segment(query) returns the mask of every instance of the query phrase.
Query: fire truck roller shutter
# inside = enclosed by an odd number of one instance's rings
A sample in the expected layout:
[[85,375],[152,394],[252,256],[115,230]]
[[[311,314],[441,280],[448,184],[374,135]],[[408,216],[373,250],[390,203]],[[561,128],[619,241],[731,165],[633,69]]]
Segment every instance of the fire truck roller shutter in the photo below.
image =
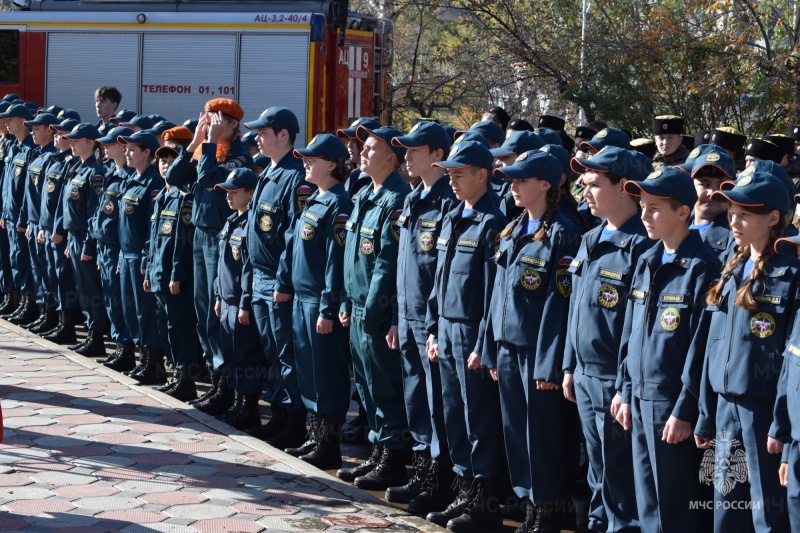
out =
[[[239,102],[245,112],[245,121],[255,120],[264,109],[271,106],[280,106],[288,108],[296,114],[301,128],[295,143],[296,149],[306,146],[306,138],[309,74],[309,52],[310,42],[308,33],[301,34],[246,34],[242,35]],[[322,75],[320,71],[315,75]]]

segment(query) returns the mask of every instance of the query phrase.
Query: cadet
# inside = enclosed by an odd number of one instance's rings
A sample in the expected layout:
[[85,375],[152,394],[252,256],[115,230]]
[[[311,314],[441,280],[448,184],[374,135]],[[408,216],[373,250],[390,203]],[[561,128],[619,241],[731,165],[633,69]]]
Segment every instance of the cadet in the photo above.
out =
[[[70,139],[72,155],[81,160],[66,177],[72,177],[64,186],[60,212],[63,216],[61,223],[64,231],[68,232],[68,240],[66,254],[70,261],[78,292],[81,307],[87,319],[86,324],[89,334],[84,342],[70,348],[83,355],[96,357],[104,354],[103,336],[107,326],[107,318],[103,304],[103,296],[101,282],[97,265],[97,245],[89,224],[90,220],[97,208],[105,177],[104,169],[95,156],[96,140],[101,137],[97,128],[88,123],[79,123],[65,137]],[[57,222],[53,234],[60,235]]]
[[[409,483],[403,486],[386,488],[387,501],[398,503],[409,503],[409,512],[424,516],[429,512],[442,509],[451,501],[452,464],[450,460],[444,423],[439,366],[428,359],[426,345],[428,335],[425,326],[427,302],[433,287],[437,258],[435,246],[445,214],[455,207],[456,201],[443,168],[433,165],[444,160],[452,143],[444,127],[434,122],[423,121],[416,124],[409,134],[392,139],[392,145],[406,148],[405,162],[409,173],[420,178],[422,183],[406,197],[401,215],[397,223],[400,228],[397,281],[398,339],[402,359],[403,389],[408,425],[415,442],[413,449],[416,455],[413,462],[415,472]],[[425,496],[418,497],[425,486]]]
[[773,161],[779,165],[784,156],[782,150],[775,144],[771,140],[755,138],[749,141],[744,152],[746,165],[749,165],[755,161],[764,160]]
[[[220,360],[222,356],[219,338],[220,319],[213,313],[213,282],[217,275],[217,265],[219,257],[219,233],[231,213],[223,192],[213,189],[215,185],[224,181],[231,170],[252,166],[252,158],[239,139],[240,122],[244,115],[242,108],[233,100],[221,98],[208,101],[194,131],[194,138],[185,150],[179,150],[179,155],[168,171],[167,182],[174,186],[191,188],[194,195],[192,215],[192,223],[195,228],[193,250],[194,297],[198,336],[207,366],[213,367],[213,358]],[[230,407],[224,402],[212,406],[199,402],[197,407],[209,414],[220,414]]]
[[228,394],[227,385],[232,385],[237,395],[244,397],[242,401],[237,400],[221,419],[237,429],[250,429],[261,425],[258,401],[262,388],[263,349],[259,340],[259,331],[254,323],[252,308],[253,270],[249,257],[248,236],[248,205],[252,200],[259,178],[248,168],[237,168],[230,172],[226,180],[214,187],[226,191],[227,204],[234,212],[228,219],[219,236],[219,249],[218,274],[214,282],[215,314],[220,318],[222,357],[214,357],[214,369],[221,373],[218,396],[222,400]]
[[151,237],[150,222],[154,207],[154,201],[160,190],[162,180],[151,163],[159,144],[155,136],[145,132],[137,132],[128,136],[120,136],[116,139],[124,145],[127,165],[133,170],[125,181],[121,192],[119,226],[120,255],[119,266],[123,314],[133,343],[140,345],[140,363],[127,375],[145,385],[161,384],[167,380],[163,361],[164,352],[158,329],[156,314],[156,302],[153,294],[144,291],[144,276],[147,266]]
[[362,117],[357,119],[347,128],[337,130],[336,134],[346,146],[350,157],[350,161],[352,168],[350,175],[345,185],[349,195],[353,197],[371,182],[369,176],[363,173],[360,168],[361,154],[363,147],[363,142],[358,139],[356,135],[357,128],[362,125],[366,128],[371,129],[376,129],[381,127],[380,123],[375,119],[367,117]]
[[705,293],[719,271],[719,262],[713,250],[705,244],[698,233],[689,229],[690,213],[697,200],[691,177],[677,168],[662,167],[640,182],[628,181],[624,188],[627,193],[640,198],[641,217],[650,238],[658,241],[656,245],[639,257],[633,275],[620,348],[621,371],[617,383],[618,392],[612,404],[612,414],[626,431],[632,428],[633,468],[640,526],[643,532],[678,531],[688,533],[701,531],[701,516],[697,510],[691,510],[691,502],[698,499],[697,450],[691,437],[698,413],[698,396],[710,316],[705,311]]
[[28,166],[35,156],[34,152],[35,146],[33,139],[25,122],[32,119],[32,110],[23,104],[13,104],[1,116],[6,122],[7,130],[15,139],[6,150],[6,160],[2,183],[2,217],[0,227],[5,228],[9,244],[9,254],[5,260],[9,261],[13,277],[12,288],[20,293],[21,297],[19,305],[14,311],[0,316],[14,324],[27,324],[33,321],[37,315],[34,291],[34,282],[31,273],[30,258],[27,241],[25,236],[27,221],[22,219],[25,201],[24,197]]
[[293,448],[302,444],[305,438],[307,413],[299,390],[292,329],[292,298],[287,287],[280,286],[279,279],[290,279],[291,273],[284,274],[279,263],[286,246],[286,238],[291,235],[294,217],[303,207],[315,188],[304,180],[305,174],[301,160],[295,158],[292,152],[296,137],[300,130],[296,115],[289,108],[271,107],[264,111],[256,121],[245,123],[246,128],[258,130],[257,142],[261,153],[271,159],[271,164],[259,178],[248,220],[248,245],[254,273],[253,313],[264,350],[272,419],[257,435],[279,449]]
[[482,360],[499,386],[503,431],[512,485],[517,497],[527,502],[526,518],[521,529],[540,533],[560,531],[555,521],[556,509],[567,504],[569,496],[565,453],[568,443],[563,442],[562,413],[568,405],[560,391],[564,346],[571,289],[571,277],[567,269],[580,244],[580,234],[558,208],[563,168],[558,158],[547,152],[536,150],[520,154],[515,164],[494,170],[495,174],[511,181],[511,191],[518,206],[524,209],[522,215],[503,230],[498,252],[494,256],[497,269],[487,321]]
[[[492,121],[483,120],[474,124],[467,130],[457,130],[454,136],[455,140],[459,140],[459,137],[468,132],[477,134],[482,136],[489,142],[490,148],[497,148],[501,146],[505,139],[505,134],[503,129],[496,123]],[[460,139],[464,141],[468,139]]]
[[[500,147],[491,149],[490,151],[496,160],[495,165],[499,167],[511,166],[519,155],[527,151],[539,149],[545,144],[537,134],[527,131],[520,131],[518,132],[512,132]],[[493,176],[490,179],[490,184],[495,192],[501,197],[505,196],[509,192],[510,188],[509,181]]]
[[292,320],[299,388],[305,408],[313,414],[307,442],[298,448],[289,448],[288,452],[321,469],[339,468],[342,462],[340,447],[341,427],[345,420],[349,406],[350,386],[347,335],[338,318],[339,312],[346,310],[344,289],[343,264],[346,235],[345,225],[352,210],[352,202],[343,185],[348,176],[347,150],[335,135],[319,134],[304,149],[293,151],[294,156],[303,160],[306,172],[305,180],[319,189],[308,198],[304,209],[296,217],[294,230],[289,237],[281,261],[279,284],[291,288],[294,295]]
[[601,130],[593,137],[590,140],[582,142],[579,146],[582,152],[588,155],[595,154],[607,146],[617,147],[624,149],[631,149],[631,139],[623,130],[615,128],[608,127]]
[[109,122],[111,118],[115,116],[116,110],[121,102],[122,96],[119,90],[113,86],[103,86],[96,89],[94,95],[96,113],[100,120],[97,125],[97,127]]
[[[800,261],[795,257],[775,254],[773,246],[782,234],[789,202],[785,187],[780,179],[769,173],[753,172],[741,177],[735,185],[729,183],[711,197],[725,197],[730,203],[731,228],[738,247],[730,256],[718,282],[710,289],[707,300],[711,318],[700,392],[699,417],[695,431],[695,440],[698,448],[706,450],[701,467],[701,481],[714,485],[714,531],[790,531],[786,510],[786,493],[775,474],[779,469],[781,457],[767,452],[779,452],[773,441],[767,445],[770,428],[786,341],[794,325],[800,291]],[[743,501],[760,505],[739,505]]]
[[410,448],[404,401],[402,395],[402,363],[398,345],[396,325],[397,271],[399,232],[398,222],[405,198],[410,192],[397,171],[405,155],[405,148],[390,145],[392,139],[401,135],[396,129],[387,127],[371,129],[359,125],[357,136],[364,143],[360,169],[371,177],[372,184],[356,196],[354,209],[346,226],[347,234],[345,249],[345,288],[352,312],[339,315],[343,326],[350,326],[350,341],[356,387],[366,410],[370,429],[369,440],[373,445],[372,454],[366,462],[353,468],[341,468],[336,475],[346,481],[354,481],[360,489],[381,490],[405,484],[408,480],[404,465]]
[[747,141],[747,137],[734,128],[721,126],[711,131],[710,143],[722,147],[728,154],[734,162],[737,173],[746,167],[743,153],[745,145]]
[[125,155],[125,145],[118,141],[118,137],[133,135],[132,129],[118,126],[109,130],[107,135],[98,139],[108,160],[115,166],[106,176],[97,209],[91,219],[91,231],[97,241],[97,262],[103,289],[105,308],[110,321],[110,335],[116,346],[115,351],[102,363],[107,367],[122,372],[131,371],[135,365],[134,345],[124,316],[121,295],[119,222],[121,201],[126,182],[133,170],[127,165]]
[[35,333],[52,330],[57,324],[56,301],[53,291],[47,291],[46,278],[46,247],[43,239],[39,241],[39,225],[42,188],[46,170],[52,157],[57,151],[53,143],[54,134],[49,126],[59,123],[57,117],[49,113],[41,113],[34,119],[24,123],[32,129],[32,138],[37,147],[34,153],[35,157],[28,166],[28,177],[25,190],[25,202],[21,216],[27,223],[26,235],[31,265],[31,272],[34,285],[36,303],[40,310],[39,318],[25,327]]
[[434,287],[428,305],[425,328],[429,331],[428,356],[440,366],[445,424],[450,454],[457,475],[458,495],[444,511],[427,514],[428,520],[457,532],[468,531],[499,525],[501,518],[496,504],[498,480],[504,473],[500,413],[498,389],[481,360],[496,267],[493,259],[505,220],[493,200],[488,185],[493,162],[491,153],[480,142],[460,141],[453,145],[447,161],[435,164],[448,170],[452,189],[460,203],[444,217],[441,232],[436,245],[438,256]]
[[[192,298],[192,246],[194,229],[191,223],[193,196],[191,192],[168,184],[160,191],[153,201],[154,210],[150,230],[150,244],[143,290],[155,293],[158,328],[162,346],[166,346],[174,369],[173,380],[157,389],[181,401],[188,401],[198,398],[195,383],[196,346],[190,340],[196,336],[196,323]],[[156,149],[155,154],[159,161],[159,172],[162,178],[166,178],[168,169],[178,155],[177,149],[167,146]]]
[[667,115],[654,117],[652,131],[658,153],[653,159],[653,165],[655,169],[665,166],[674,166],[683,163],[689,155],[689,150],[682,144],[684,129],[684,120],[681,116]]
[[638,152],[607,146],[589,159],[572,159],[572,169],[583,175],[584,193],[592,214],[605,219],[603,224],[584,235],[580,248],[569,268],[573,276],[573,298],[569,313],[568,334],[564,358],[564,394],[567,399],[577,402],[590,466],[588,479],[592,492],[589,517],[590,530],[615,532],[638,527],[631,463],[631,442],[611,415],[610,410],[618,370],[619,343],[624,320],[624,303],[628,296],[634,266],[640,255],[655,243],[648,239],[634,200],[623,191],[621,179],[642,180],[653,170],[649,160]]
[[[17,309],[19,302],[19,293],[14,289],[13,282],[13,275],[11,270],[10,261],[0,261],[0,290],[3,294],[3,299],[0,305],[0,315],[11,313]],[[6,126],[7,122],[1,115],[11,106],[6,100],[0,100],[0,180],[4,173],[5,161],[11,146],[15,141],[14,136],[9,133]],[[8,235],[4,228],[0,228],[0,257],[9,257],[10,252]],[[0,196],[0,206],[2,206],[2,200]]]

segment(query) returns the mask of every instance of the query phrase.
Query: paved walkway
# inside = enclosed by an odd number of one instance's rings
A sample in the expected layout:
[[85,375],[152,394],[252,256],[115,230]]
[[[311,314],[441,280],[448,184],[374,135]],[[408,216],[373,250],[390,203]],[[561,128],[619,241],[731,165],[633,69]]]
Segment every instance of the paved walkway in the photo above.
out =
[[373,497],[163,394],[137,384],[133,380],[3,321],[0,325],[0,401],[4,417],[4,439],[0,447],[0,531],[105,533],[110,532],[139,533],[162,532],[174,533],[287,531],[394,532],[443,531],[434,525],[389,506]]

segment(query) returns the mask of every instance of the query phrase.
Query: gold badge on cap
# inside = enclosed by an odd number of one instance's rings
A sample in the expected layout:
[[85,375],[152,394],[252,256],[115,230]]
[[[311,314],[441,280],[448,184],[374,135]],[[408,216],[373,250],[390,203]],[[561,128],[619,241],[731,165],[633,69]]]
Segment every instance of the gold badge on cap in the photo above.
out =
[[228,174],[227,179],[227,181],[232,181],[235,177],[235,173],[236,172],[232,171]]
[[743,176],[745,176],[753,173],[754,171],[755,173],[755,167],[752,165],[751,165],[746,168],[740,173],[740,177]]
[[736,187],[740,187],[745,186],[751,183],[752,179],[753,178],[749,175],[743,177],[736,183]]
[[460,147],[458,144],[454,144],[451,149],[449,153],[450,157],[451,156],[455,155],[458,151]]
[[529,152],[525,152],[521,154],[515,159],[516,162],[523,161],[527,159],[529,155]]
[[80,127],[80,125],[76,125],[71,131],[73,133],[78,131]]
[[706,155],[706,161],[709,162],[715,162],[720,160],[720,156],[719,153],[713,152]]
[[608,134],[608,133],[607,129],[604,129],[602,130],[596,134],[596,137],[601,139],[606,137]]
[[696,148],[692,150],[689,155],[689,158],[697,158],[700,154],[700,150],[697,148]]
[[419,128],[421,124],[421,122],[419,122],[413,126],[409,133],[413,133],[416,132]]
[[316,143],[318,139],[318,136],[316,136],[309,142],[308,146],[310,146]]
[[646,179],[649,180],[653,180],[658,178],[662,175],[662,171],[661,170],[657,170],[656,172],[650,173]]

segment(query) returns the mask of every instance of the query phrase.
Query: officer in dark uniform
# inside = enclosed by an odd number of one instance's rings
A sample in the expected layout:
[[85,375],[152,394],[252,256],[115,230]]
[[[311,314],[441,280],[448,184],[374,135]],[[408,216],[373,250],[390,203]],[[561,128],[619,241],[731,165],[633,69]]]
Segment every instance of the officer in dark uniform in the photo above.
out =
[[748,141],[744,153],[746,166],[755,161],[762,160],[768,160],[780,164],[784,156],[784,154],[780,147],[765,138],[753,138]]
[[722,126],[720,126],[711,131],[710,143],[715,144],[725,149],[728,154],[734,162],[737,173],[741,171],[746,167],[743,153],[745,145],[747,141],[747,137],[734,128]]
[[574,156],[580,158],[585,158],[588,154],[584,153],[581,145],[583,142],[590,141],[599,131],[587,126],[577,126],[574,137],[575,149]]
[[655,169],[665,166],[674,166],[683,163],[689,154],[689,150],[682,144],[684,129],[684,120],[682,117],[673,115],[663,115],[654,118],[652,131],[658,153],[653,159],[653,165]]

